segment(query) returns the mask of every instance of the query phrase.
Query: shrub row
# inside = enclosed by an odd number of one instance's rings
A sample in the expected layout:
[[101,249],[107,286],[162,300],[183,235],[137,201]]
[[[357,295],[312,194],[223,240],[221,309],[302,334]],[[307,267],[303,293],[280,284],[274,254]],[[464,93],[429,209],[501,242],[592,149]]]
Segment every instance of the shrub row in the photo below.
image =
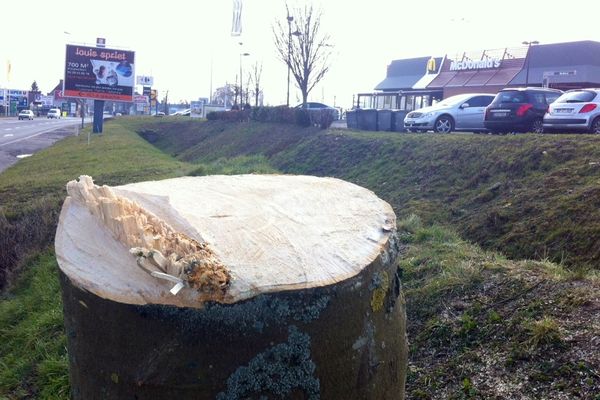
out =
[[328,110],[308,110],[300,108],[292,108],[285,106],[278,106],[274,107],[256,107],[251,109],[214,112],[210,112],[207,116],[207,120],[219,120],[231,122],[242,122],[250,120],[260,122],[283,123],[292,124],[304,127],[317,126],[323,129],[329,128],[333,121],[334,117],[332,112]]

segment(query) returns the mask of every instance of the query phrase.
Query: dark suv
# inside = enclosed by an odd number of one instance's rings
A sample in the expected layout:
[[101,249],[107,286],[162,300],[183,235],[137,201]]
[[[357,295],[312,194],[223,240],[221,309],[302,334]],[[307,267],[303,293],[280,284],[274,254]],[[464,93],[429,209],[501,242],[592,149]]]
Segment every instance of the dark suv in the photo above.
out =
[[543,118],[550,104],[556,100],[562,93],[560,90],[547,88],[529,88],[509,88],[501,90],[496,96],[492,102],[486,109],[484,121],[484,126],[492,133],[523,132],[543,133]]

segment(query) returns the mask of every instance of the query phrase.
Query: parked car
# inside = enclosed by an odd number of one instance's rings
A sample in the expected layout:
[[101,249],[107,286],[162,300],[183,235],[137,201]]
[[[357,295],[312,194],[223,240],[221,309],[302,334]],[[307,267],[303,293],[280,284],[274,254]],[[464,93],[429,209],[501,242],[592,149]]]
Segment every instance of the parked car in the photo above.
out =
[[408,113],[404,119],[404,127],[411,132],[434,130],[434,132],[447,133],[457,130],[476,131],[480,131],[484,130],[483,122],[485,109],[494,99],[494,94],[476,93],[458,95],[447,98],[434,105],[416,110]]
[[[306,104],[306,108],[309,112],[310,113],[319,112],[322,110],[329,110],[332,114],[334,120],[339,120],[340,118],[340,112],[337,108],[326,105],[322,103],[314,102],[307,102]],[[298,108],[302,108],[304,104],[300,104],[295,107]]]
[[600,134],[600,89],[577,89],[567,91],[554,102],[550,106],[543,120],[544,131],[586,131],[591,133]]
[[545,88],[529,88],[510,88],[502,89],[496,96],[493,101],[487,108],[485,114],[484,126],[492,133],[524,132],[543,133],[543,118],[550,104],[560,97],[563,92],[557,89]]
[[33,120],[34,116],[34,115],[33,111],[29,110],[23,110],[19,112],[18,117],[19,120],[27,119],[29,120]]
[[47,114],[47,118],[50,119],[54,118],[57,119],[61,118],[61,110],[57,108],[53,108],[49,110]]

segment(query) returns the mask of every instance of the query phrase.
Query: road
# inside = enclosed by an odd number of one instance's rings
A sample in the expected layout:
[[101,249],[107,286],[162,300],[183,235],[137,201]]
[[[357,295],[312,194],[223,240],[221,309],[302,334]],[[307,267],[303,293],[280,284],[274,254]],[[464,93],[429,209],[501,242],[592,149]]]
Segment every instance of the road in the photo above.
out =
[[58,140],[78,133],[78,129],[81,125],[81,118],[74,118],[48,119],[44,117],[35,118],[34,120],[19,120],[15,117],[11,118],[0,118],[0,173],[10,166],[17,162],[22,158],[27,157],[38,151],[51,145]]

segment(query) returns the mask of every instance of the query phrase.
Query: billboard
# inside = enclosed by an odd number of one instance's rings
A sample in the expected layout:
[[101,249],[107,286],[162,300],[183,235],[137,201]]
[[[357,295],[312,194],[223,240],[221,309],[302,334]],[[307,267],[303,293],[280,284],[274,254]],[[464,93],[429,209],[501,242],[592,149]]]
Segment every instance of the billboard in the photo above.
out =
[[68,97],[131,102],[134,91],[135,82],[134,63],[134,52],[123,50],[73,45],[67,45],[66,52],[65,74],[63,96]]
[[142,95],[134,95],[133,100],[134,103],[139,104],[147,104],[149,103],[148,98],[148,96]]

